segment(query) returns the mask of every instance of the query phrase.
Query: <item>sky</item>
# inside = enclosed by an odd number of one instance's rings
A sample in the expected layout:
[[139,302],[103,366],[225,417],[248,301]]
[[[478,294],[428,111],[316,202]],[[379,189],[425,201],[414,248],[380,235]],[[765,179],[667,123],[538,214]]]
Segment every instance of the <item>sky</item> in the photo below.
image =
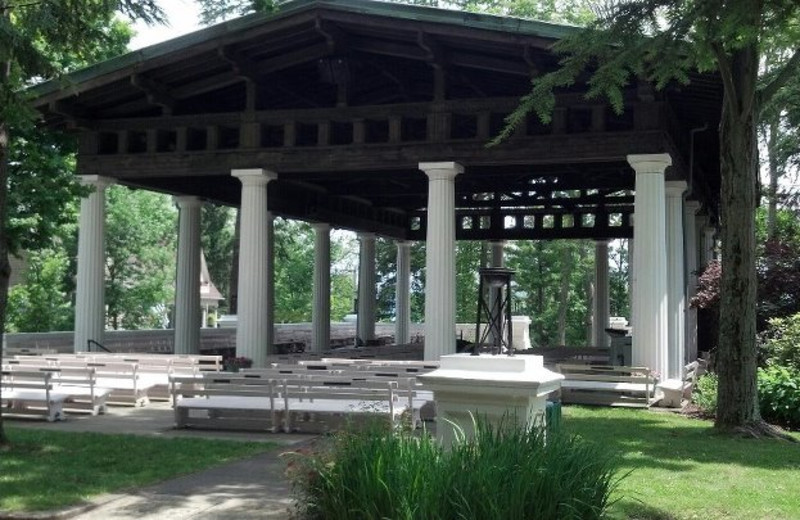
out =
[[137,33],[129,45],[130,49],[134,50],[168,40],[199,29],[199,8],[195,0],[158,0],[170,25],[158,26],[148,26],[141,22],[134,23],[134,29]]

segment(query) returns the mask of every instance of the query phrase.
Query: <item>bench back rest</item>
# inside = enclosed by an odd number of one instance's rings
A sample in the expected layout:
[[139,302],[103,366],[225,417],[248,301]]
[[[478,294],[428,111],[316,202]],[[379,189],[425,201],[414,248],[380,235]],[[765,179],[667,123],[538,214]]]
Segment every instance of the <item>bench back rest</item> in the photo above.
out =
[[654,378],[650,370],[645,367],[636,367],[593,365],[557,364],[557,371],[562,374],[568,379],[573,380],[601,381],[620,382],[637,382],[654,383]]
[[48,401],[50,400],[50,392],[53,388],[52,373],[48,371],[28,370],[0,370],[0,386],[5,390],[12,390],[16,389],[29,390],[44,390]]

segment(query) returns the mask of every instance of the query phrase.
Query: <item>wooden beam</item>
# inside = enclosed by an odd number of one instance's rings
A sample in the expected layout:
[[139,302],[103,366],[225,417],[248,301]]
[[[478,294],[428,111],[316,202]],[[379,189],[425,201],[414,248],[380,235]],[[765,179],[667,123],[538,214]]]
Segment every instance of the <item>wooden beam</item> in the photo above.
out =
[[420,30],[417,34],[417,43],[425,53],[425,59],[430,65],[436,69],[444,69],[447,63],[446,52],[440,43],[432,36]]
[[347,44],[347,36],[338,26],[331,22],[325,21],[318,16],[315,21],[315,31],[324,37],[330,54],[343,54],[346,52]]
[[63,117],[67,120],[69,128],[85,128],[87,129],[91,127],[91,123],[88,119],[89,114],[86,108],[75,102],[64,100],[51,101],[48,105],[49,111]]
[[131,85],[144,92],[149,103],[160,107],[164,110],[164,115],[168,116],[172,114],[176,101],[166,86],[152,79],[139,74],[135,74],[130,77]]
[[349,40],[349,48],[358,51],[373,54],[399,57],[423,61],[427,58],[427,53],[417,45],[412,43],[406,43],[351,37]]
[[218,55],[227,63],[231,65],[235,75],[241,78],[257,83],[260,77],[257,64],[245,56],[233,50],[229,47],[223,46],[218,47]]

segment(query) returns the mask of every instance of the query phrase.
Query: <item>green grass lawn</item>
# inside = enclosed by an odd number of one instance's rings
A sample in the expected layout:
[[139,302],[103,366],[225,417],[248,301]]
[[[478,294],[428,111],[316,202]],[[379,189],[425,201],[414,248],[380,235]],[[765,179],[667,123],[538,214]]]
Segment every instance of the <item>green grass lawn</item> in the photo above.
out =
[[612,509],[612,518],[650,520],[709,520],[732,519],[763,520],[800,520],[800,445],[774,440],[739,439],[715,435],[710,422],[691,419],[671,414],[636,410],[569,406],[564,408],[564,425],[570,431],[608,446],[621,455],[621,473],[630,472],[621,482],[615,496],[619,500]]
[[0,511],[35,511],[53,509],[75,504],[92,497],[126,488],[146,485],[275,448],[275,444],[266,443],[177,438],[165,439],[127,435],[108,435],[89,433],[69,433],[7,428],[12,443],[10,448],[0,448]]

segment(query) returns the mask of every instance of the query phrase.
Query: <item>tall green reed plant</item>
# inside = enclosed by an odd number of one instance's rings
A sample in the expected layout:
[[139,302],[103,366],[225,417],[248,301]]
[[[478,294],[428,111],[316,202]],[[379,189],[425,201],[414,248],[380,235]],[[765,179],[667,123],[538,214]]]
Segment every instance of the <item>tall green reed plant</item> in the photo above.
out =
[[603,518],[610,504],[609,498],[617,482],[615,458],[597,445],[556,430],[544,434],[541,429],[519,430],[507,422],[495,427],[477,420],[475,439],[455,443],[448,452],[443,450],[436,440],[427,435],[394,434],[378,431],[342,434],[334,438],[329,449],[304,458],[304,469],[298,482],[299,499],[304,516],[311,519],[341,520],[512,520],[516,519],[589,520]]

